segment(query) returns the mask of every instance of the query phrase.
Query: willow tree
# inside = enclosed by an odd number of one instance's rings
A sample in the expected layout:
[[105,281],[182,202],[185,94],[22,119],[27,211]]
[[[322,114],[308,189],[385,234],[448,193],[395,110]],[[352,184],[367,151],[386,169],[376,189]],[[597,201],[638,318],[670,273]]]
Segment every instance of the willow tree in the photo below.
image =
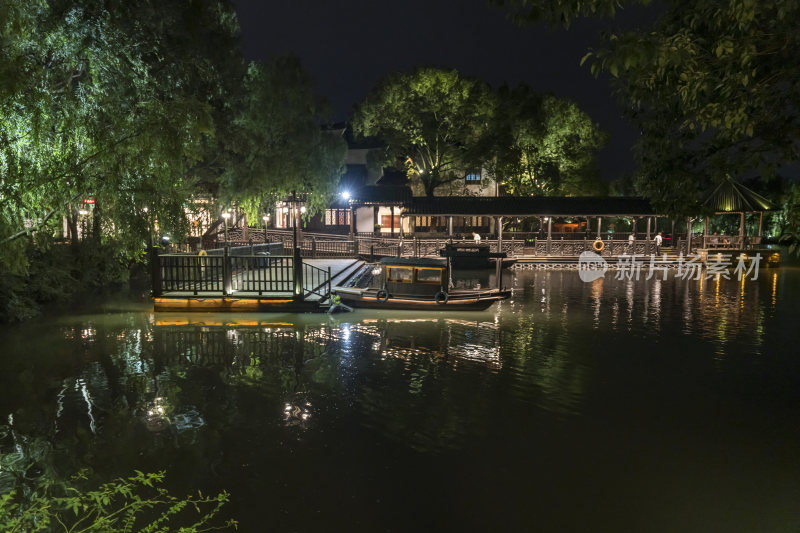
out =
[[74,225],[82,199],[91,197],[102,210],[105,228],[132,251],[145,236],[149,219],[157,218],[162,226],[180,220],[185,200],[195,185],[192,168],[205,158],[209,140],[214,138],[220,100],[244,65],[237,53],[235,16],[231,8],[214,1],[185,3],[177,0],[148,4],[91,0],[79,3],[55,0],[7,0],[1,7],[0,80],[0,239],[4,260],[11,263],[27,237],[64,216]]
[[514,88],[502,87],[498,92],[496,111],[488,129],[485,144],[486,153],[491,155],[485,164],[491,175],[512,195],[584,195],[597,194],[603,190],[596,163],[596,154],[607,138],[598,125],[572,102],[549,95],[536,93],[527,86],[522,85]]
[[[800,62],[796,59],[800,42],[800,3],[795,0],[760,2],[749,0],[698,0],[693,2],[670,0],[654,3],[650,26],[635,31],[607,32],[602,46],[583,57],[596,75],[607,73],[628,114],[643,134],[635,149],[641,172],[635,187],[649,197],[659,211],[679,214],[694,210],[695,202],[710,189],[714,180],[730,174],[759,174],[764,180],[776,175],[782,165],[796,161],[800,155]],[[614,17],[622,8],[648,6],[651,0],[593,0],[585,1],[493,0],[504,7],[516,21],[525,24],[541,21],[567,26],[580,17]]]
[[317,209],[334,186],[344,159],[344,142],[320,129],[318,106],[308,80],[294,59],[276,60],[266,65],[248,65],[242,58],[238,41],[238,24],[231,4],[222,0],[166,0],[155,3],[124,2],[120,0],[86,0],[78,4],[65,0],[8,0],[0,5],[0,261],[18,272],[24,270],[25,245],[35,233],[50,234],[65,216],[75,236],[79,209],[86,198],[94,199],[97,235],[112,240],[130,257],[140,253],[150,227],[157,223],[162,230],[185,234],[185,211],[193,195],[205,194],[255,206],[268,193],[276,195],[289,190],[315,191],[310,206]]
[[251,217],[271,208],[276,200],[293,193],[303,195],[310,215],[325,208],[335,193],[344,168],[347,146],[339,131],[321,126],[325,121],[327,104],[316,96],[311,80],[302,68],[298,59],[290,56],[276,58],[264,64],[251,64],[243,81],[242,90],[233,102],[234,119],[226,135],[221,139],[220,150],[225,156],[218,162],[220,174],[218,195],[222,201],[236,202],[244,208]]
[[362,137],[377,137],[387,145],[380,162],[388,166],[404,166],[417,192],[432,197],[437,189],[464,178],[465,173],[480,167],[481,161],[476,156],[474,149],[486,130],[494,108],[494,96],[489,86],[481,81],[460,76],[456,70],[422,67],[411,73],[393,73],[380,82],[355,108],[351,120],[355,135]]

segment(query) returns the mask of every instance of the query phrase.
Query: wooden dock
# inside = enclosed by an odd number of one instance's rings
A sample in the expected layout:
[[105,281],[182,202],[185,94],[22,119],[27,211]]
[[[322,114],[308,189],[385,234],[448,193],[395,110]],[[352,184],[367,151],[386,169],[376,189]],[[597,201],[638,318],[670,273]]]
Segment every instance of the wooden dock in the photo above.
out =
[[329,304],[332,287],[345,282],[360,269],[364,262],[357,259],[340,258],[320,259],[304,259],[292,256],[223,255],[165,254],[154,257],[153,276],[154,310],[162,312],[210,312],[214,311],[235,312],[306,312],[319,310]]

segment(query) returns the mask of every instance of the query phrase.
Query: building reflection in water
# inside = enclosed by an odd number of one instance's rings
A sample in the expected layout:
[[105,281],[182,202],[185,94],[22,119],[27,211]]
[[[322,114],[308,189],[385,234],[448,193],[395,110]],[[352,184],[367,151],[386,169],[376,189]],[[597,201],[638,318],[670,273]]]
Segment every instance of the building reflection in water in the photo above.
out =
[[535,305],[549,321],[552,307],[559,306],[561,311],[560,323],[565,329],[580,327],[580,317],[587,316],[594,330],[638,332],[653,336],[674,335],[677,329],[682,335],[696,335],[718,344],[717,349],[722,354],[731,336],[749,336],[749,342],[761,339],[765,314],[775,309],[781,273],[762,269],[761,278],[754,280],[747,278],[740,280],[731,274],[732,279],[716,276],[709,279],[689,280],[676,279],[672,270],[665,281],[659,276],[647,281],[643,272],[641,280],[616,280],[610,274],[587,283],[582,282],[575,271],[537,271],[517,273],[518,283],[521,277],[527,287],[525,297],[529,313]]

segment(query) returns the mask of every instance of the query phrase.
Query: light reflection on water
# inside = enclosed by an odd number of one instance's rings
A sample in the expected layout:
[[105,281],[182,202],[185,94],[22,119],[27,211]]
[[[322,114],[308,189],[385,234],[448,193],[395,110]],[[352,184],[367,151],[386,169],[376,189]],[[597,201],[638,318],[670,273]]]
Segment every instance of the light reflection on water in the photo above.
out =
[[[519,290],[512,299],[478,314],[359,311],[332,317],[313,315],[158,314],[122,311],[41,321],[0,332],[6,350],[0,363],[4,393],[0,398],[0,450],[8,457],[0,474],[0,491],[23,482],[31,462],[49,476],[66,475],[88,465],[101,477],[112,477],[133,469],[170,469],[188,484],[224,486],[234,494],[237,517],[256,528],[268,494],[282,510],[276,528],[305,530],[346,523],[358,509],[378,517],[352,529],[373,530],[402,511],[373,503],[372,491],[401,496],[424,508],[428,485],[444,482],[456,501],[468,501],[499,477],[517,495],[485,495],[473,503],[482,520],[506,522],[507,529],[530,529],[529,517],[507,518],[494,513],[525,501],[553,519],[545,531],[585,530],[560,519],[572,514],[575,497],[605,502],[591,509],[596,523],[614,523],[616,507],[597,495],[611,485],[647,517],[657,516],[681,530],[703,530],[694,522],[672,522],[652,493],[630,489],[626,479],[678,488],[657,496],[675,505],[693,490],[729,490],[702,476],[725,469],[703,454],[717,448],[745,463],[732,485],[760,481],[765,474],[753,458],[765,453],[781,461],[781,472],[800,472],[800,458],[774,447],[800,437],[800,429],[786,421],[800,419],[800,368],[795,358],[798,270],[764,271],[760,280],[615,280],[611,276],[583,284],[575,271],[523,271],[505,280]],[[344,479],[353,500],[287,500],[282,491],[295,495],[310,482],[335,492]],[[780,495],[800,492],[799,483],[770,469],[776,521],[787,517]],[[695,489],[683,487],[687,470],[697,470],[704,481]],[[449,526],[472,527],[468,513],[450,518]],[[564,484],[577,495],[551,500]],[[756,509],[738,501],[742,509],[736,520]],[[490,285],[494,275],[476,282]],[[718,523],[734,519],[719,514]],[[305,510],[316,505],[318,516]]]

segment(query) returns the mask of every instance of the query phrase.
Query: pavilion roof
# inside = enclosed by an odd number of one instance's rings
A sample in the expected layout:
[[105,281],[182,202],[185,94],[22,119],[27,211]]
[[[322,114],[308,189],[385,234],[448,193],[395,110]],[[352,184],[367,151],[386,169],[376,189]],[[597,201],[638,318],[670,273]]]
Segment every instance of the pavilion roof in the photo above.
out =
[[767,199],[734,180],[728,175],[714,190],[702,204],[717,213],[734,212],[760,212],[774,210],[775,206]]
[[508,196],[494,197],[452,196],[450,197],[414,197],[406,204],[405,215],[422,216],[448,215],[455,216],[533,216],[642,216],[655,215],[649,201],[638,197],[518,197]]

